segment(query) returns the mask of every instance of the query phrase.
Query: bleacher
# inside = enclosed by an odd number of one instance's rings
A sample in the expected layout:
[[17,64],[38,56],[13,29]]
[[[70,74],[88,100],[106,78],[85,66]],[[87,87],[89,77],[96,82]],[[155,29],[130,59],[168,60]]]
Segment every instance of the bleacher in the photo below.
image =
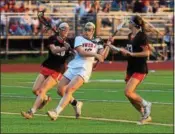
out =
[[[68,1],[58,1],[50,0],[50,3],[40,4],[40,8],[42,9],[47,7],[46,17],[47,16],[58,17],[64,21],[68,22],[71,26],[70,35],[73,36],[79,35],[82,31],[82,30],[84,23],[81,23],[81,18],[78,16],[74,14],[74,10],[75,6],[78,3],[74,2],[69,3]],[[138,15],[142,16],[147,23],[147,26],[152,28],[153,30],[152,32],[148,33],[151,38],[151,39],[155,41],[151,43],[153,44],[157,44],[154,46],[159,47],[165,47],[166,45],[159,41],[157,41],[163,38],[164,29],[166,25],[167,26],[172,30],[172,22],[171,17],[173,14],[173,12],[165,12],[163,11],[168,11],[171,9],[167,8],[161,9],[160,8],[160,12],[156,13],[157,14],[149,13],[142,13]],[[101,38],[106,39],[113,34],[118,24],[120,24],[122,20],[123,16],[130,18],[130,17],[135,14],[128,12],[114,11],[110,11],[112,12],[105,14],[107,13],[100,12],[95,16],[94,21],[95,22],[97,27],[95,35],[98,36],[103,37]],[[40,40],[46,40],[50,34],[46,33],[44,33],[40,35],[32,36],[34,35],[22,36],[18,36],[10,35],[8,32],[8,24],[6,28],[7,32],[7,36],[1,36],[1,39],[6,40],[6,45],[9,46],[9,40]],[[126,40],[127,38],[128,33],[130,32],[126,25],[116,34],[115,39],[118,40]],[[25,14],[23,13],[5,13],[6,19],[9,20],[14,17],[21,17]],[[103,27],[100,21],[104,18],[108,18],[112,21],[112,26],[110,27]],[[25,6],[31,9],[37,8],[37,6],[30,1],[25,1]],[[14,52],[10,52],[10,49],[6,47],[2,49],[5,51],[1,51],[1,54],[9,54]],[[44,46],[43,41],[40,46],[41,47],[40,51],[44,51]],[[57,13],[52,13],[53,9],[57,9]],[[37,17],[36,14],[30,14],[31,17]]]

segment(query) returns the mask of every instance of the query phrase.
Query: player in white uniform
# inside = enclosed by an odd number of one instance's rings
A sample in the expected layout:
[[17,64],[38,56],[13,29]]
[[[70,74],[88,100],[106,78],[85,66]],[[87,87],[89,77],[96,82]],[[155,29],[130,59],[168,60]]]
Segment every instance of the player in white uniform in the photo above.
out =
[[[98,45],[94,43],[92,41],[95,30],[95,26],[93,23],[89,22],[85,25],[83,36],[77,36],[75,39],[74,47],[76,51],[76,54],[74,59],[68,64],[68,68],[64,75],[59,84],[58,91],[64,94],[59,104],[56,108],[55,110],[49,111],[48,110],[48,115],[52,120],[56,120],[59,115],[66,106],[73,100],[72,94],[83,85],[83,83],[89,82],[88,81],[91,75],[94,61],[95,58],[101,62],[105,61],[104,60],[107,56],[109,51],[109,47],[107,45],[104,50],[103,45]],[[77,110],[76,117],[78,118],[81,114],[81,108],[83,104],[84,103],[77,101],[79,102],[73,102],[76,103]]]

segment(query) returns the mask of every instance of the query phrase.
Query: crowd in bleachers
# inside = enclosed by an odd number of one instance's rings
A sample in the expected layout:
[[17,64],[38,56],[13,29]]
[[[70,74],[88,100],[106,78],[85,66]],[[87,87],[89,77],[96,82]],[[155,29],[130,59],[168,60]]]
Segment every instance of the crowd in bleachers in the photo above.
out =
[[[111,11],[120,11],[137,12],[142,13],[151,12],[155,13],[159,11],[159,8],[164,7],[173,7],[174,3],[174,0],[171,0],[167,2],[166,0],[158,0],[160,1],[154,0],[110,0],[106,1],[94,0],[81,0],[73,1],[69,0],[68,2],[73,2],[75,3],[75,7],[73,7],[73,12],[78,15],[79,15],[81,19],[80,22],[81,24],[86,22],[89,21],[95,21],[94,17],[95,17],[97,13],[101,12],[108,13]],[[40,4],[38,3],[34,0],[31,1],[34,6],[35,4],[35,8],[31,8],[24,3],[27,1],[23,0],[19,1],[15,0],[1,0],[0,4],[1,20],[0,24],[1,32],[0,34],[6,34],[5,26],[7,25],[6,21],[9,21],[9,31],[8,29],[9,34],[14,35],[31,35],[32,33],[35,35],[40,34],[39,29],[41,29],[41,27],[37,18],[32,18],[31,19],[30,14],[34,14],[38,11],[41,10]],[[10,20],[6,20],[4,13],[25,13],[24,16],[26,17],[18,18],[11,18]],[[108,18],[103,18],[101,22],[103,27],[107,26],[111,26],[111,20]],[[51,22],[53,26],[54,26],[60,22],[60,19],[58,18],[51,17]],[[52,12],[56,13],[60,11],[56,9],[58,8],[53,8]],[[42,0],[48,3],[51,1],[49,0]],[[56,3],[59,0],[55,0]]]
[[[106,14],[112,12],[122,12],[145,13],[155,13],[163,11],[162,9],[170,9],[171,13],[174,9],[174,0],[41,0],[42,2],[46,4],[51,3],[54,5],[54,2],[57,3],[63,2],[72,3],[73,6],[71,8],[70,13],[75,13],[80,18],[79,22],[80,24],[84,24],[88,21],[96,22],[96,16],[98,13],[102,13]],[[57,6],[53,6],[51,10],[47,10],[48,8],[42,6],[42,4],[37,2],[36,0],[1,0],[0,3],[0,13],[1,11],[0,18],[0,35],[25,35],[23,36],[30,35],[41,35],[42,33],[43,28],[36,16],[37,12],[44,9],[45,8],[46,12],[54,13],[65,12],[61,10]],[[170,46],[171,39],[170,39],[172,35],[172,26],[171,28],[166,26],[164,32],[165,35],[163,39],[167,46]],[[107,18],[102,18],[101,21],[102,27],[112,27],[112,21],[110,18],[106,17]],[[49,19],[53,27],[57,25],[61,20],[60,18],[54,16],[50,16]],[[11,17],[7,19],[6,14],[7,13],[12,13],[10,14],[17,13],[23,13],[22,18],[19,14],[17,17]],[[35,18],[30,15],[34,15],[35,13]],[[29,7],[29,2],[30,1],[31,5]],[[172,17],[172,20],[174,20],[174,17]],[[65,9],[67,8],[65,4]],[[174,24],[173,22],[172,25]]]

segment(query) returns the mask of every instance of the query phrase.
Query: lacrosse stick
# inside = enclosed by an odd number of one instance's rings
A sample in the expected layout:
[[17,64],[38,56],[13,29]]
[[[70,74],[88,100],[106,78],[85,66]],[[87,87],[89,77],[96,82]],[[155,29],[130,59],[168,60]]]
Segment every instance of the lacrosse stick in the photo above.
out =
[[[59,31],[58,31],[51,26],[51,25],[45,17],[44,14],[45,11],[39,11],[37,15],[39,20],[45,27],[45,32],[47,30],[51,30],[57,35],[59,35]],[[75,54],[74,50],[70,47],[69,46],[69,50],[74,54]],[[64,45],[65,44],[68,42],[64,41]],[[59,39],[59,36],[58,37]]]
[[[128,21],[128,20],[125,16],[124,18],[123,16],[122,21],[117,27],[115,31],[112,35],[112,39],[111,37],[112,40],[115,36],[123,27]],[[116,50],[116,51],[120,52],[120,48],[118,47],[116,47],[112,45],[112,49]],[[98,61],[94,64],[93,69],[94,71],[99,63],[99,61]],[[105,55],[106,51],[105,52],[101,55]]]

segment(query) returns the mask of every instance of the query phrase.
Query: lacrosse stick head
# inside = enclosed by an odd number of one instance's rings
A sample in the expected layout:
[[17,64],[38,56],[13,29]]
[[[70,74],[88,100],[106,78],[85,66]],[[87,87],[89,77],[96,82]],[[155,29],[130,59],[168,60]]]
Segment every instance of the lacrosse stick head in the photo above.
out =
[[117,30],[120,30],[127,22],[128,24],[128,18],[126,16],[122,16],[124,17],[121,17],[121,23],[117,26]]
[[104,41],[101,37],[97,37],[95,38],[91,41],[95,44],[104,46]]
[[120,31],[120,29],[122,29],[124,25],[128,22],[128,20],[126,16],[122,16],[124,17],[121,17],[121,22],[117,27],[115,31],[112,36],[113,38],[115,36],[118,31]]

